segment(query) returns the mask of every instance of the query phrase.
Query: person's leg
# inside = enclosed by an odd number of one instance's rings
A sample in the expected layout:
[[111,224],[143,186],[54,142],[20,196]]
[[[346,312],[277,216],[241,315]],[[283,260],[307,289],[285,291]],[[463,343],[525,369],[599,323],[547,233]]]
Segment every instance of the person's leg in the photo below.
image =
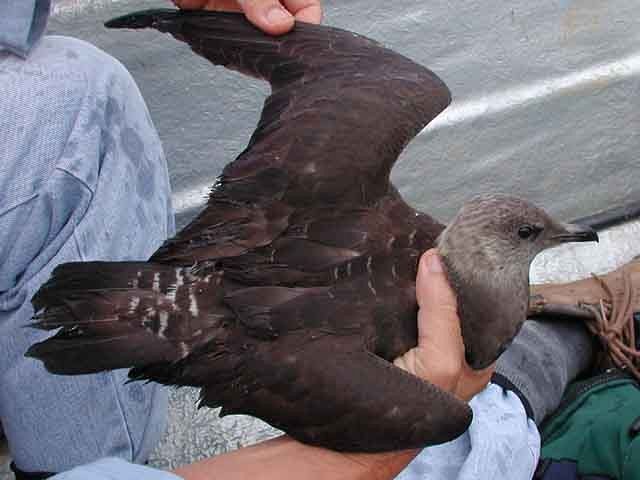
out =
[[125,383],[127,371],[73,377],[55,376],[46,372],[39,361],[23,357],[25,350],[51,333],[27,327],[34,313],[29,300],[58,264],[69,261],[146,259],[174,231],[167,168],[160,143],[140,93],[124,67],[103,52],[83,42],[62,37],[45,37],[26,61],[5,53],[0,56],[0,245],[0,417],[16,467],[24,471],[62,471],[104,456],[118,456],[130,461],[144,461],[163,432],[166,413],[166,392],[155,384]]

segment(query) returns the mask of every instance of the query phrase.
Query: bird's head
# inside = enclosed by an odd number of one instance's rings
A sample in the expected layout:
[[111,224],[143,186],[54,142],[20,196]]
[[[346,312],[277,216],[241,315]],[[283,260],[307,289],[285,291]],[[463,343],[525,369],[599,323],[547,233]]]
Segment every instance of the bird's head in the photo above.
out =
[[546,249],[568,242],[598,241],[598,235],[593,229],[575,224],[563,223],[553,219],[543,210],[522,199],[507,195],[493,194],[474,197],[464,205],[438,239],[438,248],[446,266],[450,281],[458,297],[458,306],[467,361],[472,368],[484,368],[493,362],[508,345],[519,330],[526,317],[528,302],[530,264],[537,254]]

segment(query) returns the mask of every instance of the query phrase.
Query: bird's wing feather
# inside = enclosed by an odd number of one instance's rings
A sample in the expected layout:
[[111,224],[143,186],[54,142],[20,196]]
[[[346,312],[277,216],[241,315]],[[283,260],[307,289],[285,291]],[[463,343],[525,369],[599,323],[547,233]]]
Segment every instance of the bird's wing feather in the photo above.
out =
[[[380,451],[402,448],[421,448],[426,445],[451,440],[465,431],[471,420],[471,411],[468,406],[450,394],[398,368],[367,351],[351,336],[327,336],[305,341],[293,336],[286,338],[292,343],[291,348],[280,348],[255,354],[249,362],[248,374],[237,378],[233,386],[238,391],[230,392],[230,400],[224,403],[223,414],[251,414],[287,431],[292,436],[306,443],[328,445],[337,450]],[[219,390],[204,388],[203,403],[219,395]],[[310,336],[308,332],[300,332],[300,336]]]
[[[259,123],[247,147],[234,162],[227,165],[210,197],[208,207],[192,224],[156,254],[155,260],[179,260],[182,255],[194,260],[240,254],[256,246],[266,245],[286,229],[291,211],[311,205],[368,206],[389,192],[389,172],[402,149],[420,130],[450,103],[450,94],[445,84],[431,71],[364,37],[335,28],[297,23],[292,32],[280,37],[268,36],[249,24],[241,15],[216,12],[186,12],[153,10],[122,17],[107,23],[109,27],[130,28],[153,27],[189,44],[194,51],[213,62],[270,81],[273,93],[266,99]],[[234,216],[236,243],[219,242],[218,228],[227,229],[228,223],[224,216]]]

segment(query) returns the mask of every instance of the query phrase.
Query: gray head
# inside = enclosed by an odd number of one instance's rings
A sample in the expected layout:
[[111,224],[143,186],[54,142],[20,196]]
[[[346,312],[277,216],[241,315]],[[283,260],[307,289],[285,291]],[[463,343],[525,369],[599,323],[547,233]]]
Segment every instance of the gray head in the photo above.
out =
[[559,222],[553,219],[543,210],[522,199],[507,195],[494,194],[474,197],[464,205],[448,227],[442,233],[438,241],[438,247],[446,266],[450,281],[458,297],[458,306],[467,359],[472,368],[484,368],[494,361],[508,345],[517,333],[525,319],[528,306],[530,264],[537,254],[546,249],[567,242],[598,241],[597,233],[591,228]]

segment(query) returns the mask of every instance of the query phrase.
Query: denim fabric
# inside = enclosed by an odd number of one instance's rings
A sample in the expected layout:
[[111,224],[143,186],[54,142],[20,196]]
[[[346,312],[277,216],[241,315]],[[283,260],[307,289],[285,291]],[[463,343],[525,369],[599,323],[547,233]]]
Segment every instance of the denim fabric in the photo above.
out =
[[117,458],[106,458],[93,463],[75,468],[72,470],[52,477],[51,480],[135,480],[141,479],[148,480],[179,480],[182,478],[171,473],[142,466],[129,463]]
[[138,89],[125,69],[114,59],[84,42],[62,37],[43,37],[25,60],[6,51],[0,53],[0,386],[0,416],[16,466],[25,471],[61,471],[110,455],[133,461],[145,460],[164,430],[167,404],[166,390],[154,384],[125,384],[126,371],[71,377],[49,375],[38,361],[22,356],[30,345],[45,338],[49,333],[25,327],[33,315],[30,299],[58,263],[70,261],[146,259],[174,229],[167,169],[161,145]]
[[15,54],[25,57],[31,49],[38,41],[44,32],[50,10],[51,0],[0,0],[0,51],[7,50]]
[[530,480],[535,472],[540,452],[540,435],[534,422],[528,417],[520,400],[514,393],[494,384],[489,384],[486,388],[472,399],[470,403],[474,414],[472,424],[464,434],[452,441],[424,449],[402,473],[398,476],[398,480],[479,480]]

